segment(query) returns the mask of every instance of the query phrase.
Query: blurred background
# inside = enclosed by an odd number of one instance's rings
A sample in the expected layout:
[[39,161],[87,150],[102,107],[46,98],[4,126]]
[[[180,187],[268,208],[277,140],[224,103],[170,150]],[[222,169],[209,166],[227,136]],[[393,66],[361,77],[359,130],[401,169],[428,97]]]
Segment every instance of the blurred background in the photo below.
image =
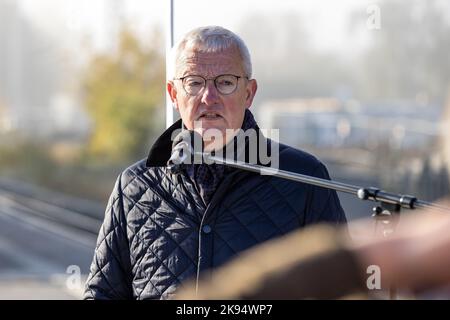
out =
[[[0,0],[0,299],[61,299],[79,298],[89,267],[107,200],[117,176],[124,168],[145,157],[152,143],[165,128],[165,49],[168,1],[120,0]],[[252,55],[254,75],[260,85],[252,109],[261,128],[280,128],[280,141],[313,153],[326,163],[333,179],[364,186],[377,186],[391,192],[413,194],[424,200],[433,201],[449,194],[448,163],[450,151],[450,122],[450,2],[443,0],[340,0],[291,1],[259,0],[238,1],[174,0],[174,35],[175,41],[190,29],[204,25],[221,25],[234,31],[246,41]],[[350,220],[370,216],[373,204],[362,202],[351,196],[340,193],[340,198]]]

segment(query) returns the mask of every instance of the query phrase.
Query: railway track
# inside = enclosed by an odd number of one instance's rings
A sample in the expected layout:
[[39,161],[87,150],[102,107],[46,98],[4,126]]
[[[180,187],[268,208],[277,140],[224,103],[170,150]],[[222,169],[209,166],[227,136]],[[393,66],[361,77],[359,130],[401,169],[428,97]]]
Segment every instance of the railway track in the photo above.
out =
[[6,205],[26,215],[54,225],[63,228],[88,234],[94,236],[98,234],[102,221],[103,210],[101,205],[89,202],[83,199],[78,199],[26,184],[9,180],[0,179],[0,209]]

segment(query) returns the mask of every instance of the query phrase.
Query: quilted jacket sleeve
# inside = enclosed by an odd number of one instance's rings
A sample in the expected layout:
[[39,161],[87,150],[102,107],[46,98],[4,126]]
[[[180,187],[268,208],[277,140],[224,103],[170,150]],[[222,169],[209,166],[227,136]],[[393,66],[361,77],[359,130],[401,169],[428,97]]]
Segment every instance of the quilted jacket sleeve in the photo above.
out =
[[97,243],[87,282],[85,288],[84,299],[132,299],[131,278],[131,272],[129,248],[127,236],[127,226],[123,208],[122,183],[122,179],[120,175],[117,180],[107,206],[103,223],[98,236]]
[[[338,197],[336,191],[316,186],[311,186],[307,202],[307,212],[309,212],[305,220],[305,224],[309,224],[321,222],[336,224],[346,223],[347,222],[345,214],[342,208]],[[313,174],[316,177],[329,180],[330,178],[328,171],[324,165],[320,161]]]

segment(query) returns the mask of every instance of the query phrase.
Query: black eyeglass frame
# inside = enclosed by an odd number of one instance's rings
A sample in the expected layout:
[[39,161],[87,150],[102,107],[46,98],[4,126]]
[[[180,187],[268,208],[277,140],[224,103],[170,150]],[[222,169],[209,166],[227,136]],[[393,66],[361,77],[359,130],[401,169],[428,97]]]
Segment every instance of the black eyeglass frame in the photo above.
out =
[[[194,96],[198,95],[198,93],[194,95],[188,92],[185,87],[184,83],[184,79],[188,78],[189,77],[198,77],[203,79],[204,83],[203,87],[198,91],[201,92],[206,86],[206,84],[208,80],[213,80],[214,85],[217,91],[222,95],[230,95],[234,93],[237,90],[240,78],[244,78],[248,80],[250,80],[248,76],[239,76],[232,74],[222,74],[212,78],[206,78],[200,75],[188,75],[183,77],[177,78],[172,79],[175,80],[181,80],[182,82],[182,86],[185,92],[189,95]],[[237,82],[236,86],[231,93],[223,93],[219,90],[216,82],[219,77],[223,77],[224,76],[232,76],[236,78]]]

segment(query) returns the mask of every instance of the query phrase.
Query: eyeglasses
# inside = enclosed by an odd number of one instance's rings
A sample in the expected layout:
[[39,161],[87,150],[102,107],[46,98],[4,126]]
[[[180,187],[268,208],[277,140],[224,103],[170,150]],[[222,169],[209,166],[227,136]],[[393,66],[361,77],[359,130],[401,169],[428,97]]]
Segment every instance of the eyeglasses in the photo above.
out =
[[237,89],[238,83],[239,78],[249,78],[245,77],[228,74],[224,75],[220,75],[214,78],[207,79],[201,76],[195,75],[189,75],[181,78],[177,78],[173,80],[181,80],[184,90],[190,95],[194,96],[200,93],[205,87],[208,80],[213,80],[216,89],[223,95],[228,95],[233,93]]

